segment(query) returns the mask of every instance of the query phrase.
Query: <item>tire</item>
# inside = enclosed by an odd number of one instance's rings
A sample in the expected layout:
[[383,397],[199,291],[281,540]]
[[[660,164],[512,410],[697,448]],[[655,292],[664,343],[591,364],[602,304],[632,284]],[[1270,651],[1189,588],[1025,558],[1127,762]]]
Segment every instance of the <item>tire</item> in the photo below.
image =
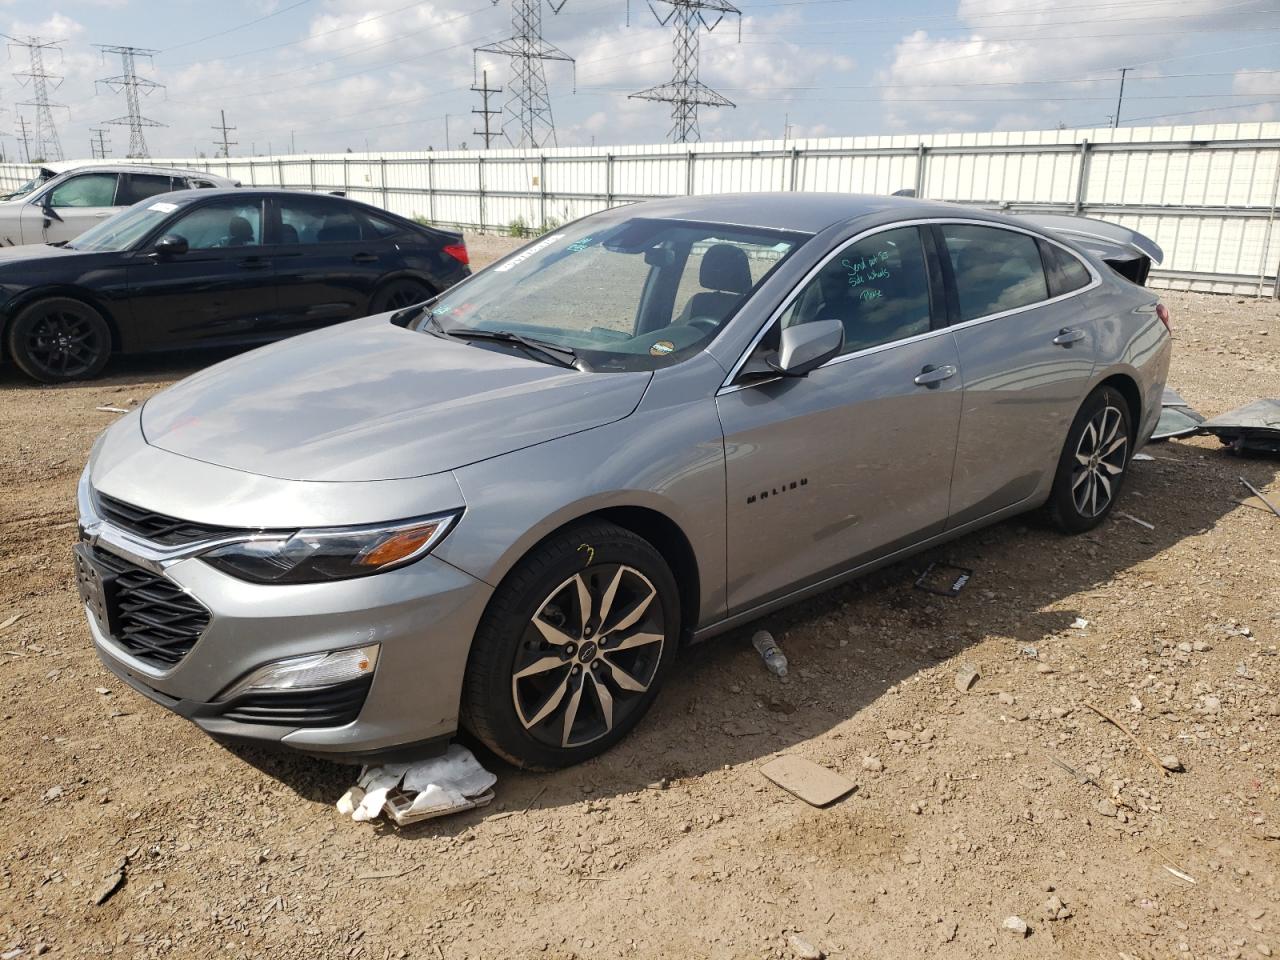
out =
[[376,290],[370,301],[369,315],[373,315],[396,310],[425,301],[435,296],[435,291],[422,281],[410,278],[401,278],[388,281]]
[[1128,403],[1118,390],[1102,385],[1088,396],[1075,417],[1058,462],[1053,488],[1046,506],[1050,522],[1064,533],[1078,534],[1095,528],[1109,515],[1119,497],[1132,455],[1133,433]]
[[[517,766],[537,770],[558,769],[601,754],[628,734],[650,708],[675,658],[680,622],[679,594],[671,571],[657,550],[641,537],[610,523],[596,521],[579,524],[549,538],[520,561],[500,584],[480,622],[471,650],[462,692],[462,725],[499,756]],[[582,624],[582,588],[587,592],[588,615]]]
[[7,350],[14,363],[28,376],[43,383],[57,383],[97,377],[107,364],[111,351],[111,333],[106,321],[98,311],[84,302],[69,298],[58,297],[38,301],[22,309],[10,324],[7,335]]

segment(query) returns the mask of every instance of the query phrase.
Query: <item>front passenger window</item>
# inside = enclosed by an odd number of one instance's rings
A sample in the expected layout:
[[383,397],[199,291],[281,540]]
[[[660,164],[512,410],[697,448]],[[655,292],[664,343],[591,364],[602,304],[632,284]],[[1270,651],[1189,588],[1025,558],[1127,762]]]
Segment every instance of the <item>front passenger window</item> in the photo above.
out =
[[118,175],[107,173],[91,173],[72,177],[52,190],[49,197],[50,206],[57,208],[82,207],[109,207],[114,206]]
[[1032,236],[1000,228],[959,224],[942,224],[941,229],[953,270],[960,305],[961,321],[967,321],[1031,305],[1048,299],[1049,293],[1044,268],[1036,241]]
[[832,319],[840,320],[845,330],[844,353],[850,353],[928,332],[931,325],[929,281],[920,233],[916,227],[905,227],[876,233],[845,248],[823,267],[793,302],[783,318],[782,326]]

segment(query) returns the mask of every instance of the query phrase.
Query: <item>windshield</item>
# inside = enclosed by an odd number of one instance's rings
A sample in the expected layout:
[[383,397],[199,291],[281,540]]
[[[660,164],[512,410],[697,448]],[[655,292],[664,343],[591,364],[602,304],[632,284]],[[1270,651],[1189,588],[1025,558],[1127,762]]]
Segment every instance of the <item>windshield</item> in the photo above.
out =
[[97,224],[64,246],[72,249],[101,252],[115,252],[129,249],[178,208],[177,204],[158,201],[150,203],[143,202],[127,209]]
[[469,331],[508,332],[571,349],[593,370],[637,370],[669,365],[693,355],[724,326],[759,283],[805,239],[804,235],[779,231],[683,221],[634,218],[621,221],[590,219],[547,235],[437,299],[430,314],[416,320],[415,328],[460,333]]
[[29,194],[53,177],[51,174],[42,173],[29,180],[12,192],[5,194],[0,199],[9,200],[16,199]]

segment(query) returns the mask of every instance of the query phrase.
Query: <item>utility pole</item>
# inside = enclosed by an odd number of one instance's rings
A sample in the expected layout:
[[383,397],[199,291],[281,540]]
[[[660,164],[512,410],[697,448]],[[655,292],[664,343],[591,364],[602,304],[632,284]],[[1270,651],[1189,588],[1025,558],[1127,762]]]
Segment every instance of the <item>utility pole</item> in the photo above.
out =
[[31,164],[30,137],[27,127],[27,122],[24,117],[18,116],[19,133],[18,138],[23,147],[25,162]]
[[[511,58],[512,74],[508,87],[509,98],[503,110],[509,115],[501,130],[511,146],[526,147],[556,146],[556,136],[544,65],[546,61],[575,62],[571,56],[542,38],[542,0],[511,0],[513,36],[495,43],[475,48],[473,54],[488,53]],[[554,15],[558,14],[568,0],[546,0]]]
[[701,140],[697,111],[699,106],[736,107],[734,103],[705,85],[699,80],[700,40],[700,27],[711,33],[727,15],[741,15],[740,10],[726,0],[656,0],[672,7],[666,16],[660,16],[652,1],[650,5],[658,22],[664,26],[674,21],[673,79],[669,82],[632,94],[629,98],[671,103],[673,124],[668,136],[673,143],[686,143]]
[[444,116],[445,133],[446,143],[446,151],[451,150],[450,125],[451,115],[447,113]]
[[63,77],[47,73],[42,62],[45,50],[53,50],[61,54],[60,41],[43,41],[40,37],[29,36],[25,40],[9,37],[11,53],[14,47],[25,48],[29,54],[29,68],[27,72],[14,74],[22,86],[30,87],[32,95],[30,100],[17,105],[33,107],[35,111],[34,128],[31,139],[35,147],[37,159],[52,160],[62,160],[63,155],[58,134],[52,118],[52,108],[64,106],[49,102],[49,89],[51,81],[54,88],[60,85]]
[[90,131],[95,136],[90,139],[91,151],[91,157],[99,159],[104,159],[109,155],[109,150],[105,142],[106,129],[102,128],[91,128]]
[[117,54],[121,57],[122,71],[120,75],[96,81],[115,92],[124,91],[126,97],[127,115],[103,122],[110,125],[128,126],[130,130],[129,158],[147,158],[149,154],[143,131],[143,127],[162,127],[166,125],[142,116],[140,108],[140,95],[148,95],[157,89],[163,89],[163,85],[149,79],[139,77],[136,72],[136,58],[141,57],[150,60],[157,51],[122,45],[98,45],[104,60],[107,54]]
[[484,145],[487,150],[491,147],[493,139],[498,135],[498,131],[491,128],[491,117],[500,116],[501,111],[490,109],[489,103],[491,95],[502,92],[502,87],[490,88],[488,84],[488,72],[486,68],[482,73],[483,77],[482,87],[473,85],[470,89],[482,95],[483,108],[479,109],[472,109],[472,113],[483,117],[483,131],[473,129],[473,134],[484,138]]
[[1112,124],[1113,128],[1118,128],[1120,121],[1121,108],[1123,100],[1124,87],[1126,74],[1134,68],[1125,67],[1120,69],[1120,80],[1118,100],[1116,109]]
[[236,127],[227,125],[225,115],[225,110],[220,108],[220,124],[212,127],[215,131],[220,131],[221,135],[220,140],[213,141],[214,145],[218,146],[220,141],[220,157],[229,158],[230,154],[228,149],[233,145],[238,145],[238,141],[229,141],[228,136],[229,132],[236,131]]

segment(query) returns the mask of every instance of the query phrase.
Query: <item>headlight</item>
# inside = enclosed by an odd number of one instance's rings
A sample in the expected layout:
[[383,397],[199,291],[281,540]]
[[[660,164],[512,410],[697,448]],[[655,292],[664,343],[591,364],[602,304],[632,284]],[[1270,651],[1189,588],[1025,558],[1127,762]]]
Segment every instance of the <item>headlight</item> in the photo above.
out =
[[453,513],[374,526],[309,529],[290,534],[268,535],[223,546],[201,555],[202,559],[214,567],[239,578],[262,584],[291,584],[324,582],[370,575],[406,565],[424,557],[446,534],[461,513]]

